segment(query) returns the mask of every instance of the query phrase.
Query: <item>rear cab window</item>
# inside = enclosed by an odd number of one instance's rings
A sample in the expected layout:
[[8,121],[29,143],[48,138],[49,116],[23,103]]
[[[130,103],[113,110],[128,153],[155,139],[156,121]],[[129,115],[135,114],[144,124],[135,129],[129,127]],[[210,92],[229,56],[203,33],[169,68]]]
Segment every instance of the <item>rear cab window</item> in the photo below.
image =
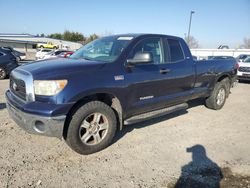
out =
[[172,63],[181,61],[185,59],[184,53],[181,45],[179,41],[180,40],[174,39],[167,39],[166,42],[168,52],[169,56],[169,61]]

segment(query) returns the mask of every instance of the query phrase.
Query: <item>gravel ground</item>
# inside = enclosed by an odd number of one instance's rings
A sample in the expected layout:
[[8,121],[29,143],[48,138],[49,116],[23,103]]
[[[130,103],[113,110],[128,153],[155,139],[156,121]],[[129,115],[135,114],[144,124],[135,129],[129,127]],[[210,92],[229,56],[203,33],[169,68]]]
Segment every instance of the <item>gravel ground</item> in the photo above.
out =
[[219,111],[215,111],[205,108],[200,100],[191,102],[188,110],[179,112],[145,122],[127,126],[118,135],[112,145],[103,151],[87,156],[82,156],[72,151],[63,140],[28,134],[19,128],[8,116],[5,104],[4,93],[8,87],[8,80],[0,81],[0,187],[106,187],[110,188],[117,187],[189,187],[196,187],[205,187],[203,183],[210,183],[210,187],[220,183],[222,187],[250,187],[250,133],[250,83],[239,84],[234,88],[223,109]]

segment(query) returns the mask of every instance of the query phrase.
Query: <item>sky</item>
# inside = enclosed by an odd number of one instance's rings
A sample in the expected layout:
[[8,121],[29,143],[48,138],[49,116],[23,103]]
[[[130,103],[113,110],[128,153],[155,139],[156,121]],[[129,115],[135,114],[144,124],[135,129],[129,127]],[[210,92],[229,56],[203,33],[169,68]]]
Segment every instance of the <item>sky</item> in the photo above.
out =
[[183,37],[188,33],[188,29],[190,14],[191,10],[195,11],[192,18],[191,33],[198,41],[201,48],[215,48],[222,44],[226,44],[233,48],[243,43],[243,39],[250,36],[250,0],[122,0],[61,0],[0,0],[0,16],[1,20],[0,29],[0,33],[27,33],[36,35],[42,33],[49,34],[57,32],[61,33],[67,30],[80,32],[87,36],[95,32],[100,35],[128,33],[156,33],[172,35]]

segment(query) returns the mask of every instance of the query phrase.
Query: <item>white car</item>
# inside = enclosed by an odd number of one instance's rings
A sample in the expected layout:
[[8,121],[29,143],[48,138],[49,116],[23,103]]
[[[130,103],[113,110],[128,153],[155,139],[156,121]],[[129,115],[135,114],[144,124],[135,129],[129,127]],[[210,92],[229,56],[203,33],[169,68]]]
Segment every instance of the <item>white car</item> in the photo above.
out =
[[42,49],[36,52],[36,57],[35,55],[36,59],[37,60],[42,60],[46,54],[51,52],[54,50],[48,49]]
[[44,55],[43,58],[44,59],[58,58],[60,54],[61,56],[61,54],[69,51],[65,50],[54,50],[56,51],[52,51]]
[[249,80],[250,82],[250,57],[247,58],[242,62],[237,63],[239,64],[238,72],[237,73],[238,79],[239,81],[244,80]]

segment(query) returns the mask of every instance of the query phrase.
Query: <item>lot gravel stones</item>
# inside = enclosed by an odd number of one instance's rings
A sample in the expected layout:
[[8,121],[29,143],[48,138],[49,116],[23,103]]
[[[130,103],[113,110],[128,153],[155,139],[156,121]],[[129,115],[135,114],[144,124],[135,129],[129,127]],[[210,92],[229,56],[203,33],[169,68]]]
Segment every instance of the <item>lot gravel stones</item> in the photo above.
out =
[[219,111],[210,110],[204,107],[202,100],[191,101],[189,109],[148,121],[126,126],[123,131],[118,133],[113,144],[103,151],[90,155],[82,156],[72,151],[63,140],[28,134],[17,126],[9,117],[7,113],[4,94],[8,87],[8,80],[2,80],[0,84],[0,187],[110,187],[150,187],[154,188],[163,187],[197,187],[209,187],[207,182],[227,188],[234,187],[250,187],[250,83],[240,83],[234,88],[223,109]]

